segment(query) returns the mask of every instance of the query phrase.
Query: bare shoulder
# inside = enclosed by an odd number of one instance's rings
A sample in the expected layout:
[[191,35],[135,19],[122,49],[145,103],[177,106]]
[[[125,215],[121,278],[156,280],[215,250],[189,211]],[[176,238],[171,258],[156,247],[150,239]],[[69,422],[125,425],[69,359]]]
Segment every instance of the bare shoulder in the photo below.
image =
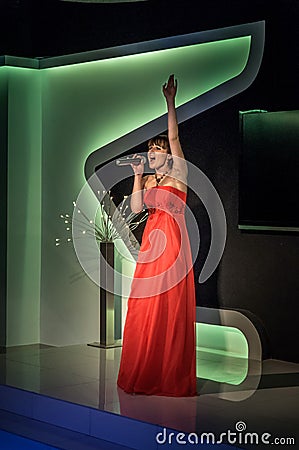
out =
[[147,176],[142,177],[142,186],[143,190],[145,187],[145,190],[148,183],[150,175],[145,175]]
[[143,178],[143,189],[148,189],[153,186],[154,175],[149,174],[144,177]]

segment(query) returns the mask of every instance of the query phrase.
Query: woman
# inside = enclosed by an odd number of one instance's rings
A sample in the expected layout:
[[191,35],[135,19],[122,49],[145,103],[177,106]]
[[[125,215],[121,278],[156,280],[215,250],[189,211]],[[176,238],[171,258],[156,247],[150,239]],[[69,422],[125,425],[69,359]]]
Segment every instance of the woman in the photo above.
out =
[[168,137],[162,134],[148,141],[148,159],[150,168],[154,169],[154,175],[143,176],[144,166],[142,161],[138,166],[132,165],[135,175],[131,203],[132,211],[137,213],[143,209],[145,202],[150,212],[144,232],[128,303],[128,309],[124,332],[122,354],[118,379],[118,386],[128,393],[169,396],[196,396],[195,351],[195,293],[191,254],[184,216],[187,190],[187,166],[179,140],[175,104],[175,98],[177,90],[177,84],[172,74],[163,86],[163,93],[166,100],[168,113]]

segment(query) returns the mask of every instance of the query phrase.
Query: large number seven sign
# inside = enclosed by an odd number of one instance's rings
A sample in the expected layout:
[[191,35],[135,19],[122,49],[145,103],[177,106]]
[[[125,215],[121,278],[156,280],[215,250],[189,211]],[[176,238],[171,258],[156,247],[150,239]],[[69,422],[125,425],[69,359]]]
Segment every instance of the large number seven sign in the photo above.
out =
[[[176,101],[178,122],[180,123],[214,106],[245,90],[255,79],[261,63],[264,46],[264,21],[252,23],[168,38],[114,48],[103,51],[100,58],[103,62],[103,73],[107,72],[104,84],[100,87],[103,91],[103,103],[98,107],[106,108],[115,127],[119,128],[119,137],[90,154],[85,163],[85,175],[87,182],[77,198],[74,215],[81,209],[88,208],[88,217],[95,217],[99,202],[99,193],[109,190],[124,177],[113,159],[131,149],[167,128],[164,99],[157,89],[167,80],[169,73],[174,73],[179,82],[179,88]],[[196,193],[203,203],[208,213],[211,225],[211,243],[209,252],[199,278],[200,283],[206,281],[216,269],[222,256],[226,238],[226,226],[225,213],[219,195],[210,181],[199,168],[188,162],[189,171],[188,186]],[[98,257],[98,246],[94,238],[86,259],[86,241],[77,238],[80,231],[73,221],[73,240],[78,258],[85,271],[99,285],[98,272],[91,273],[89,261]],[[191,240],[199,245],[199,230],[191,220],[192,225]],[[126,111],[122,118],[122,123],[114,120],[120,110]]]

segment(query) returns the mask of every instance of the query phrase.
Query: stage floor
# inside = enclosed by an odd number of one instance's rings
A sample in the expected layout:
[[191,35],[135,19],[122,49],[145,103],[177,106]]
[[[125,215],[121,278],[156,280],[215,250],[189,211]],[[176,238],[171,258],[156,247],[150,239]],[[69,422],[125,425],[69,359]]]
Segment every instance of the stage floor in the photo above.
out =
[[[236,433],[236,423],[243,422],[247,432],[271,434],[270,441],[276,438],[297,438],[298,418],[299,382],[299,364],[273,360],[262,361],[261,374],[257,388],[252,392],[241,383],[238,387],[237,360],[235,367],[233,361],[204,352],[198,353],[198,364],[203,367],[206,378],[198,378],[198,396],[190,398],[173,398],[125,394],[116,385],[121,349],[117,348],[107,350],[84,345],[76,345],[65,347],[32,346],[8,348],[6,353],[0,355],[0,384],[5,385],[90,407],[187,433],[214,433],[218,436],[229,430]],[[253,448],[252,445],[242,444],[239,448]],[[225,382],[214,381],[224,376]],[[255,373],[251,371],[250,377],[256,377]]]

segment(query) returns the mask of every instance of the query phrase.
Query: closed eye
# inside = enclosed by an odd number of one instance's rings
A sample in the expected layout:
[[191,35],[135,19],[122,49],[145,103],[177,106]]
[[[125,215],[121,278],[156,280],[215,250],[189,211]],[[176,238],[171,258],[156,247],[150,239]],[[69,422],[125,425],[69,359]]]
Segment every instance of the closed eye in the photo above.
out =
[[163,147],[162,147],[158,145],[154,145],[149,147],[148,146],[148,150],[156,149],[160,151],[163,150]]

